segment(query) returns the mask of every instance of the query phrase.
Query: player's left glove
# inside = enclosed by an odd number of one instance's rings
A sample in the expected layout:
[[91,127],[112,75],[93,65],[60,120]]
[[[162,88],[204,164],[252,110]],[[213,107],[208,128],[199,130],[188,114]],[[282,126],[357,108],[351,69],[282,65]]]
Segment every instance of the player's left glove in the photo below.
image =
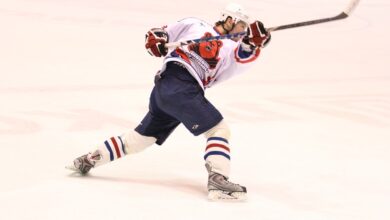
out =
[[168,50],[169,49],[165,48],[165,43],[167,43],[169,38],[168,33],[164,30],[160,28],[153,28],[149,31],[148,31],[145,37],[145,47],[149,53],[153,56],[159,57],[167,55]]
[[271,35],[270,34],[265,28],[262,22],[258,21],[254,21],[256,22],[251,23],[247,29],[247,34],[244,38],[242,42],[247,45],[250,45],[251,49],[258,48],[258,47],[263,48],[269,43],[271,39]]

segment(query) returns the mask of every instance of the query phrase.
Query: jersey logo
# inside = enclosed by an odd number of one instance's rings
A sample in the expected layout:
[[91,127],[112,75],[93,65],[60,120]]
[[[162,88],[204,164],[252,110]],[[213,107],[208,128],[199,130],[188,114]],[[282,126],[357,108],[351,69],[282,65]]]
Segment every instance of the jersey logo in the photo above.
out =
[[[189,44],[188,49],[191,51],[193,51],[203,58],[209,65],[210,69],[214,69],[220,60],[219,55],[220,48],[223,46],[223,42],[220,40],[215,40],[213,41]],[[212,33],[206,32],[204,36],[201,38],[205,38],[212,37]]]

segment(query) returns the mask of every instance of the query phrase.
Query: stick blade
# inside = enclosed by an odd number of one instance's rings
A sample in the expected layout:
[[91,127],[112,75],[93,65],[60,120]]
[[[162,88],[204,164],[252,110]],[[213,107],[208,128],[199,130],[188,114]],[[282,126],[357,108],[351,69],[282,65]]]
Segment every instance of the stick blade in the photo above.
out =
[[360,1],[361,0],[352,0],[345,10],[343,11],[346,15],[350,15],[352,12],[357,6]]

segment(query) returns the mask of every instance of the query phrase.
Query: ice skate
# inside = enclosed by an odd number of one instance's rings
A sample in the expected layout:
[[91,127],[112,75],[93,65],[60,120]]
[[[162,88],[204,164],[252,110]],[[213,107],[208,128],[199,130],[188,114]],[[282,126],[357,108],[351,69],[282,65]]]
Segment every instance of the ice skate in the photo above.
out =
[[211,171],[211,167],[207,164],[206,163],[206,167],[209,173],[208,182],[208,197],[209,199],[214,201],[221,200],[238,201],[242,201],[246,200],[247,196],[247,192],[246,187],[230,182],[227,177],[224,176],[218,173]]
[[100,159],[101,157],[97,150],[96,152],[86,154],[77,158],[72,162],[74,163],[66,167],[66,168],[74,171],[79,173],[83,175],[86,175],[95,165],[96,161]]

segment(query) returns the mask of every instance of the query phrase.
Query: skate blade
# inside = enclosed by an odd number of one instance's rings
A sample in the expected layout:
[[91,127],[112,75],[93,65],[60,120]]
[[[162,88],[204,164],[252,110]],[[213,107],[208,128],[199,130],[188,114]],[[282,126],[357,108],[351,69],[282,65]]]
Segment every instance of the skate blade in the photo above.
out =
[[225,191],[217,190],[211,190],[208,195],[208,199],[212,201],[245,201],[247,198],[247,193],[243,192],[237,192],[229,193]]
[[83,176],[87,176],[88,174],[89,173],[82,174],[84,173],[81,173],[79,169],[78,169],[72,165],[68,165],[70,166],[65,166],[65,168],[73,172],[69,175],[72,176],[78,176],[76,177]]
[[65,168],[72,171],[79,172],[79,170],[73,165],[68,165],[66,166],[65,167]]

